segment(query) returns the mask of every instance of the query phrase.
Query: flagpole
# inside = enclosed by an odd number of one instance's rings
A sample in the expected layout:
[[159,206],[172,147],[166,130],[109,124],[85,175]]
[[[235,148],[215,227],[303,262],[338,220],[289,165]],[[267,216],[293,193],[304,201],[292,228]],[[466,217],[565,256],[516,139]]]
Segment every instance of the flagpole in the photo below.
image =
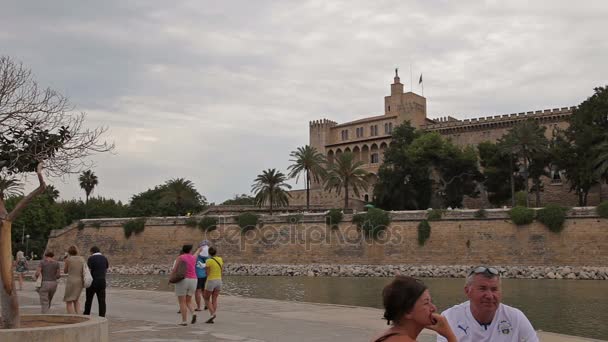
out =
[[411,92],[413,92],[413,82],[412,65],[410,62],[410,80]]

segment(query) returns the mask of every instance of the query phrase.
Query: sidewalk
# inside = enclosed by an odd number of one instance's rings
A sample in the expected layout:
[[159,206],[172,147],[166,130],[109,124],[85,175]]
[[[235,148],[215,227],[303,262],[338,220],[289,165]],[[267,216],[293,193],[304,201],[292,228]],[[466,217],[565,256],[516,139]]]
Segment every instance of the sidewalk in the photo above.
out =
[[[176,325],[182,318],[177,313],[177,301],[172,292],[160,292],[111,288],[107,290],[107,302],[111,341],[138,341],[153,342],[176,341],[208,341],[212,342],[227,341],[259,342],[266,341],[368,341],[379,332],[387,328],[385,321],[381,319],[383,311],[378,309],[333,305],[291,302],[230,296],[220,296],[218,313],[214,324],[204,324],[209,314],[205,311],[199,312],[198,323],[184,327]],[[23,313],[39,313],[39,301],[32,282],[26,282],[23,290],[20,294],[20,303]],[[64,285],[60,284],[54,299],[51,313],[66,313],[63,298]],[[565,337],[560,335],[540,333],[541,341],[561,342],[594,341],[586,339]],[[435,341],[433,333],[424,331],[419,337],[418,342]],[[92,313],[97,314],[97,307],[95,298]],[[84,304],[84,290],[81,299],[81,311]]]

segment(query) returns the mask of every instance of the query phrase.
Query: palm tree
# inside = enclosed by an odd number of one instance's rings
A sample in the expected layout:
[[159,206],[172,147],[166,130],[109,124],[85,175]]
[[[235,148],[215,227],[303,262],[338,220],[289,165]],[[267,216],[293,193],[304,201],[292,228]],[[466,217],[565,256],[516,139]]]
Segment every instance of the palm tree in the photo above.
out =
[[288,167],[290,178],[296,178],[296,184],[298,181],[300,174],[305,173],[306,202],[306,206],[309,210],[310,194],[310,188],[311,180],[318,182],[325,177],[326,172],[323,166],[326,164],[325,157],[314,148],[307,144],[306,146],[297,148],[297,150],[291,152],[290,156],[294,158],[290,160],[293,164]]
[[44,192],[52,202],[54,202],[59,198],[60,192],[52,185],[47,185]]
[[[525,179],[526,204],[529,208],[529,197],[528,199],[529,187],[528,181],[529,175],[529,165],[534,154],[547,154],[549,142],[544,134],[545,128],[540,126],[535,120],[527,120],[520,122],[511,129],[501,140],[502,150],[507,153],[515,155],[523,161],[523,175]],[[540,191],[540,181],[535,179],[535,184],[536,191]]]
[[346,152],[336,156],[334,162],[330,166],[325,182],[325,189],[331,192],[334,188],[339,196],[343,188],[345,192],[344,203],[344,208],[348,210],[349,192],[349,188],[351,188],[355,195],[359,197],[359,189],[367,189],[369,184],[367,178],[369,173],[360,167],[365,164],[361,161],[355,161],[354,156],[351,152]]
[[13,178],[0,178],[0,199],[5,199],[9,197],[23,195],[21,190],[22,184],[17,179]]
[[98,184],[98,179],[96,175],[90,170],[85,170],[79,177],[79,182],[80,186],[85,192],[86,197],[85,206],[85,218],[89,217],[88,216],[88,203],[89,197],[93,190]]
[[160,196],[163,203],[174,205],[175,210],[174,214],[178,216],[186,214],[186,210],[198,210],[202,208],[202,197],[194,187],[194,183],[183,178],[176,178],[168,181],[163,185],[164,189]]
[[288,179],[283,173],[274,169],[263,170],[263,173],[257,176],[252,187],[252,191],[255,195],[255,201],[256,205],[261,206],[269,202],[270,210],[270,215],[272,215],[274,205],[275,206],[286,206],[290,203],[288,197],[290,196],[285,189],[291,189],[291,186],[284,182]]

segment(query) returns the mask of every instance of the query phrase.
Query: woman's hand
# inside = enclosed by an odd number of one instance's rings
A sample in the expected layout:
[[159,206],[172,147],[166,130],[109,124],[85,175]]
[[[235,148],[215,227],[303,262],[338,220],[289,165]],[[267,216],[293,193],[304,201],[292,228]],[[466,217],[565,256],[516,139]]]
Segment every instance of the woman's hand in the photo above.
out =
[[439,334],[446,338],[450,342],[457,342],[456,338],[446,318],[442,315],[435,313],[431,313],[431,317],[434,323],[434,324],[425,327],[435,331]]

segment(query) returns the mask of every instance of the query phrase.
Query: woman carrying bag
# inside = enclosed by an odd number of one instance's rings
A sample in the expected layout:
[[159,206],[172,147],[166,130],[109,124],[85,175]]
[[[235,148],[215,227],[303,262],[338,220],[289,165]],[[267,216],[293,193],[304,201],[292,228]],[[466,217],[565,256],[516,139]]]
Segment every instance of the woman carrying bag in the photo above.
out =
[[44,254],[45,258],[40,262],[35,274],[38,282],[39,276],[41,281],[39,288],[37,289],[40,299],[41,313],[45,315],[49,311],[53,297],[57,289],[57,281],[61,276],[59,263],[54,258],[54,254],[52,251],[48,251]]
[[[193,245],[184,245],[182,248],[182,253],[177,259],[172,270],[170,277],[169,282],[175,284],[175,293],[178,299],[182,321],[178,324],[182,326],[187,326],[188,311],[192,314],[191,324],[195,323],[197,319],[192,301],[192,297],[195,295],[197,284],[197,278],[195,269],[196,259],[196,255],[191,254]],[[198,248],[194,254],[198,254],[199,250]]]

